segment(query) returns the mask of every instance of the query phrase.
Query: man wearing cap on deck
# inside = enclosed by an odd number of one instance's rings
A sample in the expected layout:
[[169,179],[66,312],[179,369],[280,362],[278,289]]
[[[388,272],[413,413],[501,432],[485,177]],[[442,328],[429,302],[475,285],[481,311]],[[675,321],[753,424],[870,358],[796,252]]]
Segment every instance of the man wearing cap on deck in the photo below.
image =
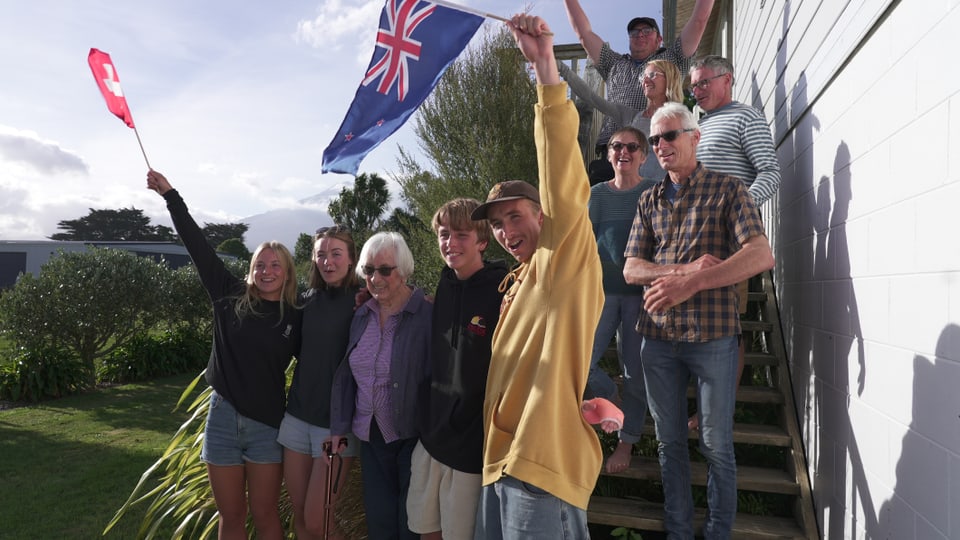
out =
[[[626,27],[629,38],[629,54],[621,54],[612,50],[609,43],[593,32],[590,22],[577,0],[564,0],[569,20],[585,51],[606,84],[607,100],[618,104],[622,104],[641,111],[647,106],[641,83],[646,64],[650,60],[663,58],[677,65],[681,73],[686,73],[691,59],[698,49],[713,7],[714,0],[697,0],[692,13],[676,40],[667,47],[663,47],[663,39],[656,21],[649,17],[637,17],[630,20]],[[597,140],[598,155],[606,156],[605,146],[611,134],[622,126],[606,116]]]
[[472,212],[473,219],[488,219],[494,237],[518,262],[499,287],[505,292],[499,321],[494,332],[484,405],[483,486],[474,537],[480,539],[587,538],[586,509],[602,464],[602,452],[595,432],[581,414],[581,401],[588,375],[593,338],[603,303],[601,271],[596,242],[588,215],[589,183],[577,143],[578,112],[567,96],[567,85],[560,80],[553,51],[553,35],[542,18],[518,14],[508,24],[523,54],[533,65],[537,80],[534,133],[538,153],[539,189],[520,180],[502,182],[491,188],[485,203]]

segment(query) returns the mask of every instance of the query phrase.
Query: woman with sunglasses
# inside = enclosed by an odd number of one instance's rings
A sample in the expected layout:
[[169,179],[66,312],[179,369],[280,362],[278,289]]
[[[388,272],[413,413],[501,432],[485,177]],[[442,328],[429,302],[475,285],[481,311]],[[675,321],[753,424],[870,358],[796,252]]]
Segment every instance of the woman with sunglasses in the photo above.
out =
[[[309,278],[309,289],[302,294],[303,318],[301,349],[289,392],[286,413],[281,424],[278,441],[284,448],[284,479],[292,504],[297,538],[305,540],[316,538],[342,538],[333,510],[337,502],[337,495],[359,450],[355,439],[350,435],[331,440],[330,423],[331,390],[335,373],[346,353],[348,335],[360,282],[355,272],[357,256],[355,243],[348,229],[338,226],[319,228],[315,234]],[[339,457],[333,457],[331,444],[340,448]]]
[[[640,358],[641,337],[634,328],[643,305],[643,288],[627,284],[622,274],[625,261],[623,255],[641,192],[656,184],[655,180],[642,177],[639,172],[643,163],[648,160],[648,145],[645,134],[635,127],[626,127],[613,132],[607,146],[607,157],[614,170],[614,179],[592,186],[588,209],[597,243],[602,270],[605,300],[595,334],[585,398],[602,397],[617,403],[624,412],[624,423],[619,435],[618,445],[605,463],[606,473],[619,473],[630,465],[633,444],[640,440],[646,413],[646,394]],[[616,335],[619,361],[624,380],[622,400],[615,383],[598,363],[608,347]]]
[[259,538],[280,540],[284,535],[278,508],[281,488],[283,451],[277,440],[285,403],[286,368],[300,346],[301,312],[297,307],[297,285],[293,258],[283,245],[275,241],[262,243],[253,253],[246,279],[237,279],[224,265],[190,214],[183,199],[162,174],[151,169],[147,175],[147,187],[164,198],[179,237],[188,251],[213,305],[213,346],[204,377],[212,390],[201,452],[219,515],[218,537],[222,539],[248,538],[246,527],[248,507]]
[[331,430],[335,437],[351,431],[360,441],[363,494],[368,537],[378,539],[418,538],[407,527],[406,499],[411,473],[411,457],[418,439],[419,393],[426,390],[430,352],[432,307],[421,289],[408,286],[407,281],[414,271],[413,256],[402,236],[392,231],[374,234],[364,245],[358,259],[357,276],[365,279],[370,299],[358,308],[350,326],[347,353],[335,376],[331,416]]

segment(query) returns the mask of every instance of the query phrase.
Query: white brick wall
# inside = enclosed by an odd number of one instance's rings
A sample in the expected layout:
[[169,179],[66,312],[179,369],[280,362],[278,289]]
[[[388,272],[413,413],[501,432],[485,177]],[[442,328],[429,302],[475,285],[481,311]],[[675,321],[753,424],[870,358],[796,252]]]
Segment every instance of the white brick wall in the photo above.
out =
[[762,107],[774,131],[785,180],[778,197],[763,210],[777,259],[776,277],[785,337],[821,528],[825,538],[960,539],[960,233],[960,133],[960,68],[956,67],[960,40],[960,1],[900,1],[882,18],[891,1],[830,2],[795,1],[736,2],[733,9],[734,55],[737,99]]

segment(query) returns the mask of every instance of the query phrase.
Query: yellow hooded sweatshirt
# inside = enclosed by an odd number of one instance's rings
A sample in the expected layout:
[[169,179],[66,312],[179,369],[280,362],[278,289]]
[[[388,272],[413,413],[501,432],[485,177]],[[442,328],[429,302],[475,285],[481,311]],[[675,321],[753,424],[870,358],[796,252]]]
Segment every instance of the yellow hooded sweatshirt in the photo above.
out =
[[483,485],[490,485],[506,474],[535,486],[577,507],[586,509],[601,467],[602,453],[595,430],[582,418],[580,406],[587,379],[594,336],[604,300],[598,251],[587,209],[590,187],[577,141],[579,118],[573,103],[567,97],[567,83],[538,86],[538,102],[535,108],[535,137],[538,156],[540,200],[544,217],[537,247],[529,262],[511,272],[518,278],[507,292],[500,320],[494,332],[484,407]]

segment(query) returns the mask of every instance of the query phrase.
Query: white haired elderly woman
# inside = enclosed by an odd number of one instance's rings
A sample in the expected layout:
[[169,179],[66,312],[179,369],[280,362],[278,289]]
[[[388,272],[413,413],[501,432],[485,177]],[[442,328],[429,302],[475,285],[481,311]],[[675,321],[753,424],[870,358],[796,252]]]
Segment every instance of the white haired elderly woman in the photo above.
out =
[[430,347],[431,304],[427,302],[421,289],[408,286],[407,281],[414,269],[413,257],[402,236],[391,231],[374,234],[364,245],[358,259],[357,272],[364,280],[371,298],[356,310],[351,326],[346,361],[342,362],[335,377],[331,408],[331,432],[335,438],[350,431],[361,441],[362,482],[368,534],[370,538],[418,538],[407,529],[406,495],[410,480],[412,452],[418,439],[418,394],[427,379]]

